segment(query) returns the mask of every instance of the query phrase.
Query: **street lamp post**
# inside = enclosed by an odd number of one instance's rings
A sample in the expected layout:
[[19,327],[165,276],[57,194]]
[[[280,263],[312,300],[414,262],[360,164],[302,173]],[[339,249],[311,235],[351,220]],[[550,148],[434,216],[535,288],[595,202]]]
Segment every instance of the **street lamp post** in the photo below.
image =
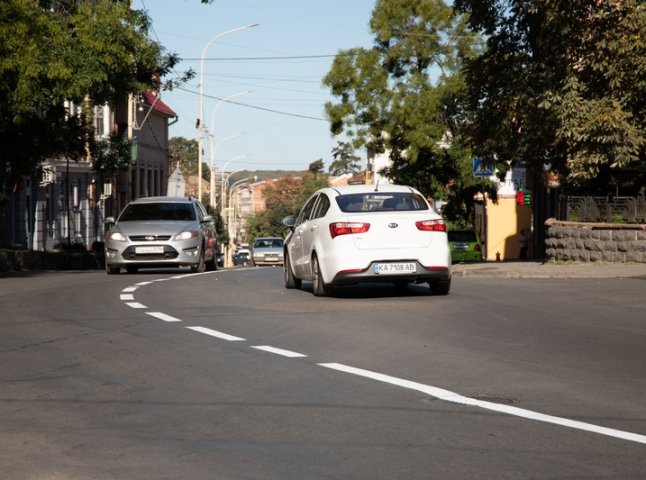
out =
[[[226,196],[225,179],[224,179],[226,168],[229,164],[237,160],[239,160],[248,156],[248,154],[243,154],[230,159],[225,163],[221,172],[221,201],[220,199],[221,205],[221,209],[226,206]],[[236,173],[244,169],[240,169],[230,173],[227,177],[227,181],[232,173]]]
[[204,107],[204,79],[204,59],[209,47],[219,39],[227,35],[259,25],[256,23],[242,26],[220,33],[211,38],[204,48],[201,55],[200,68],[199,101],[198,134],[198,197],[201,202],[202,198],[202,181],[203,143],[203,139],[204,129],[203,125]]
[[225,249],[225,267],[232,265],[228,264],[227,266],[226,262],[230,261],[230,253],[231,249],[230,247],[231,243],[235,240],[235,229],[232,229],[235,212],[235,207],[232,200],[233,194],[235,190],[243,185],[250,177],[247,177],[237,181],[231,186],[229,194],[229,198],[227,210],[227,229],[229,236],[229,244]]
[[217,142],[214,142],[214,135],[210,134],[211,141],[210,144],[211,157],[210,176],[210,206],[214,208],[216,207],[215,188],[215,181],[216,177],[215,166],[215,153],[220,144],[238,137],[242,135],[240,131],[239,133],[226,137],[222,139]]
[[241,135],[241,133],[228,137],[218,142],[214,146],[215,130],[215,114],[222,104],[231,99],[249,93],[249,91],[244,91],[229,95],[218,101],[212,110],[211,117],[211,130],[210,136],[211,140],[210,157],[211,155],[210,168],[210,206],[214,208],[216,204],[215,197],[215,152],[218,146],[223,142]]

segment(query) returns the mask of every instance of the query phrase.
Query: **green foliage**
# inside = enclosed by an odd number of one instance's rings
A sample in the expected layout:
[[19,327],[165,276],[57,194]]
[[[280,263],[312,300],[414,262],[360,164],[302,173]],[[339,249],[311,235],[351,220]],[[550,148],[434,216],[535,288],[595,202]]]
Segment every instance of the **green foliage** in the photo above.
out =
[[263,193],[265,200],[265,210],[248,218],[246,224],[247,232],[250,238],[256,238],[262,236],[285,236],[288,232],[288,228],[282,225],[282,219],[289,215],[296,215],[307,199],[317,190],[327,186],[327,175],[308,172],[303,173],[302,177],[295,177],[291,174],[287,174],[265,187]]
[[[327,114],[330,119],[333,134],[345,133],[351,139],[353,145],[366,145],[377,153],[388,151],[393,166],[384,173],[397,182],[414,184],[419,190],[435,199],[463,198],[471,193],[472,171],[467,172],[468,179],[456,181],[454,175],[463,173],[463,169],[456,167],[470,155],[461,148],[445,150],[443,143],[448,132],[454,131],[462,114],[459,101],[466,88],[460,72],[464,58],[472,58],[479,51],[479,38],[467,30],[464,18],[453,15],[452,9],[440,0],[378,0],[369,25],[375,37],[372,49],[358,48],[340,52],[323,81],[338,101],[326,105]],[[460,137],[452,135],[452,144],[459,145]],[[469,187],[468,191],[456,193],[461,186]],[[464,213],[472,207],[473,200]]]
[[332,153],[334,160],[330,165],[328,170],[331,175],[336,176],[348,173],[355,173],[359,171],[360,167],[360,157],[355,154],[353,146],[350,142],[337,141],[337,146],[332,151]]
[[131,160],[131,152],[132,144],[124,137],[113,134],[108,139],[99,141],[94,144],[95,151],[93,157],[93,169],[103,177],[110,177],[122,169],[127,167]]
[[181,173],[184,177],[195,176],[198,174],[198,141],[195,139],[187,139],[183,137],[173,137],[169,139],[168,146],[169,156],[171,157],[171,161],[179,165]]
[[5,193],[25,176],[33,175],[41,162],[47,158],[82,159],[88,148],[102,156],[95,159],[98,166],[105,166],[109,155],[101,145],[94,147],[90,118],[65,109],[65,101],[72,101],[76,106],[84,105],[84,112],[91,112],[91,106],[123,102],[130,93],[156,88],[158,79],[172,69],[177,61],[175,55],[165,55],[162,47],[147,37],[149,19],[141,12],[131,9],[128,1],[103,0],[72,2],[41,2],[41,6],[31,0],[0,1],[0,127],[0,193]]
[[487,38],[487,52],[467,63],[467,80],[470,88],[464,105],[469,121],[463,125],[478,153],[489,159],[496,157],[502,161],[524,160],[533,171],[541,173],[544,163],[551,164],[552,169],[568,176],[571,183],[594,186],[598,177],[603,176],[600,188],[605,193],[610,175],[621,175],[622,170],[642,171],[642,176],[634,179],[635,188],[642,184],[646,167],[646,10],[642,2],[599,2],[592,0],[557,2],[550,0],[514,0],[506,2],[487,0],[455,0],[455,8],[470,15],[471,27],[481,30]]

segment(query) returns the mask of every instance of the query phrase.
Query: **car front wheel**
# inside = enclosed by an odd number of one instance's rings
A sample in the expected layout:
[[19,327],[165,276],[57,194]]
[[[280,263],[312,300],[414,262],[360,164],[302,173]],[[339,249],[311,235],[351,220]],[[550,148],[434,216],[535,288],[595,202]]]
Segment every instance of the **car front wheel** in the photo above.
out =
[[321,296],[319,297],[329,296],[331,292],[331,285],[324,283],[320,269],[318,259],[315,254],[312,259],[312,270],[313,292],[315,296]]
[[283,268],[284,266],[284,273],[285,287],[289,289],[300,289],[302,284],[302,280],[295,277],[292,271],[291,267],[291,263],[287,254],[286,253]]
[[203,254],[201,251],[199,261],[196,265],[191,266],[191,272],[194,273],[203,273],[205,270],[205,264]]

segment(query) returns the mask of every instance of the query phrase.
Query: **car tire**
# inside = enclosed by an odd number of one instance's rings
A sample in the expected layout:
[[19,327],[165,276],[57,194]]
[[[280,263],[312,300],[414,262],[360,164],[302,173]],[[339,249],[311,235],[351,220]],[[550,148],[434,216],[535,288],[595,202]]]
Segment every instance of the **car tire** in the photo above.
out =
[[433,294],[438,295],[448,295],[450,290],[451,282],[450,278],[447,280],[437,281],[433,281],[429,282],[429,285]]
[[320,270],[320,266],[316,255],[313,255],[312,260],[312,272],[313,292],[315,296],[324,297],[330,295],[331,291],[331,285],[325,284]]
[[112,267],[106,264],[106,267],[105,267],[107,275],[119,274],[121,269],[119,268],[121,267]]
[[127,265],[126,268],[127,273],[132,274],[134,274],[138,272],[139,271],[139,267],[136,265]]
[[212,259],[208,262],[206,264],[206,270],[209,271],[215,271],[218,269],[217,260],[217,256],[215,252],[213,252],[213,254]]
[[300,289],[302,284],[302,280],[295,277],[291,268],[291,263],[287,254],[285,254],[285,258],[283,266],[284,270],[284,274],[285,286],[288,289]]
[[203,273],[205,270],[205,264],[204,260],[203,251],[200,254],[200,256],[199,260],[197,264],[191,266],[191,272],[194,273]]

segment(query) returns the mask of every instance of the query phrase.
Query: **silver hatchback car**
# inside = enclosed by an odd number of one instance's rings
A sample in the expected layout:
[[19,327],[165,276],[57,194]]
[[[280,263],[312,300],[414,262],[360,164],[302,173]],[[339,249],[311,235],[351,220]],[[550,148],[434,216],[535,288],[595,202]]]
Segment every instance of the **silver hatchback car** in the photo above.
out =
[[131,202],[125,207],[116,221],[111,217],[106,218],[105,223],[113,225],[105,235],[105,264],[107,274],[118,274],[123,267],[129,273],[136,273],[140,267],[174,267],[189,266],[192,272],[200,272],[217,269],[217,242],[215,224],[213,218],[195,197],[141,197]]

